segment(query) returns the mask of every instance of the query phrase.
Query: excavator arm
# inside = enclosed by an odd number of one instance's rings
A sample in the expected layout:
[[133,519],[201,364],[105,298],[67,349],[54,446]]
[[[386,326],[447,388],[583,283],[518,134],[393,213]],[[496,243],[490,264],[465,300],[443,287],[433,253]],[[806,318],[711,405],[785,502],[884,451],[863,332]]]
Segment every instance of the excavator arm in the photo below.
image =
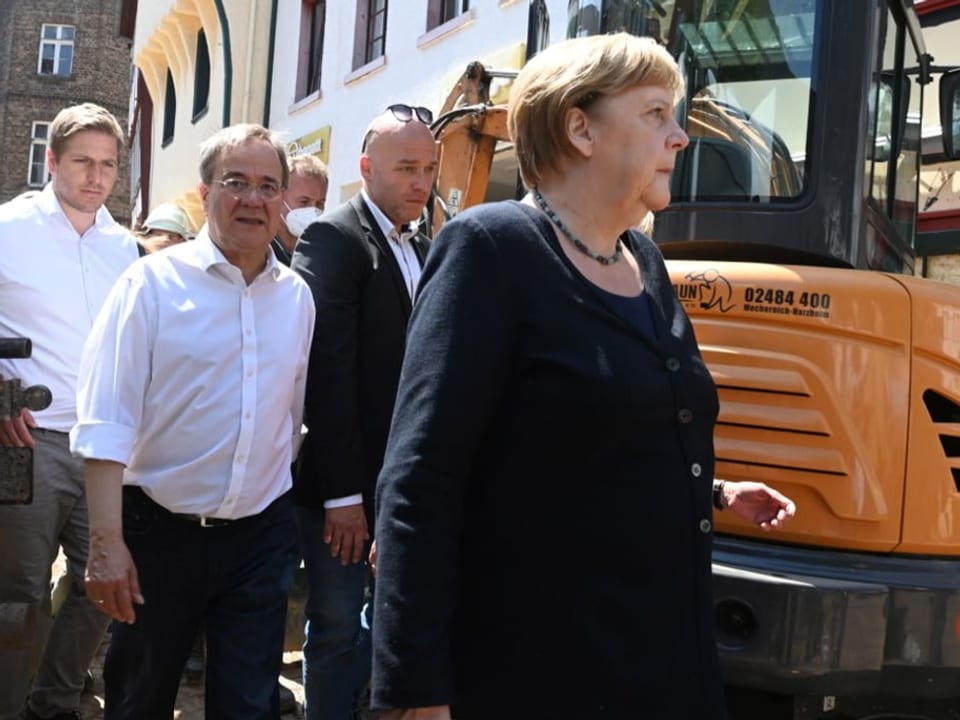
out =
[[438,118],[431,126],[439,146],[439,167],[436,180],[432,231],[435,236],[445,221],[462,210],[482,202],[486,194],[494,154],[499,141],[508,141],[506,106],[490,104],[489,95],[490,82],[496,77],[507,74],[488,71],[480,62],[471,62],[449,94]]

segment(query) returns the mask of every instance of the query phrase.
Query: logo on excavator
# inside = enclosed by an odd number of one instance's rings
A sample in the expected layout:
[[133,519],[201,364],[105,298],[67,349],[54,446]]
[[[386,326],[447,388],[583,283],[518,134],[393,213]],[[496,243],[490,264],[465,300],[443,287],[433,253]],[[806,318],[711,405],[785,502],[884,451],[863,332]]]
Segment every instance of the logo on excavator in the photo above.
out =
[[708,269],[698,272],[689,272],[684,278],[685,282],[674,285],[678,297],[685,306],[694,307],[699,310],[712,310],[716,309],[723,313],[733,310],[737,306],[732,302],[733,296],[733,289],[731,284],[717,269]]

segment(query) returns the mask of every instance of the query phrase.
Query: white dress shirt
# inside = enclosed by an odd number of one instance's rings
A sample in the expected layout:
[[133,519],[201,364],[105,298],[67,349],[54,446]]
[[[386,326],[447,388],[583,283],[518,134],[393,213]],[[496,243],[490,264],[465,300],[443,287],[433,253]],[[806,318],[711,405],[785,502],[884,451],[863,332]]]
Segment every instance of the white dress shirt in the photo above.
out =
[[82,235],[78,234],[62,210],[49,184],[41,193],[29,199],[16,199],[0,206],[0,337],[28,337],[34,346],[30,359],[0,359],[0,376],[21,378],[24,385],[43,384],[50,388],[54,400],[48,409],[34,413],[38,426],[67,433],[76,421],[76,382],[83,344],[112,285],[125,269],[139,257],[136,242],[128,231],[115,222],[105,207],[96,213],[94,225]]
[[365,189],[361,189],[361,193],[364,201],[371,210],[398,263],[411,300],[415,297],[416,290],[422,271],[419,259],[411,242],[418,232],[419,223],[415,222],[409,223],[402,232],[398,232],[394,225],[377,205],[370,198]]
[[78,423],[71,433],[71,451],[81,457],[116,461],[127,466],[123,483],[140,486],[153,500],[173,512],[232,519],[257,514],[291,487],[290,463],[300,435],[307,364],[314,323],[314,306],[309,286],[268,252],[266,268],[247,286],[239,268],[229,263],[203,228],[196,239],[153,254],[131,267],[115,286],[98,317],[83,352],[77,393]]

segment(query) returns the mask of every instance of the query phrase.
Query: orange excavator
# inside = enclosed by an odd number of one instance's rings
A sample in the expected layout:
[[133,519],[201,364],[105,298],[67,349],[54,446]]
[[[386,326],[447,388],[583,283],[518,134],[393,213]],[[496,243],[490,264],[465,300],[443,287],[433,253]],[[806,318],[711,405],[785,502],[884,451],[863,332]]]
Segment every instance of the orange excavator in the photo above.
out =
[[[678,111],[691,140],[674,170],[672,206],[657,215],[654,237],[665,256],[677,294],[690,315],[722,400],[715,442],[720,478],[765,481],[798,501],[798,517],[780,533],[768,536],[726,514],[717,515],[714,560],[716,627],[731,716],[803,720],[905,718],[940,720],[960,718],[960,288],[915,276],[915,250],[923,93],[939,85],[948,158],[960,147],[960,76],[935,67],[926,51],[915,11],[908,0],[687,0],[570,2],[569,36],[620,29],[658,37],[676,58],[687,83]],[[490,198],[491,168],[512,172],[505,106],[489,103],[490,69],[473,62],[453,89],[434,127],[441,149],[433,227],[459,211]]]

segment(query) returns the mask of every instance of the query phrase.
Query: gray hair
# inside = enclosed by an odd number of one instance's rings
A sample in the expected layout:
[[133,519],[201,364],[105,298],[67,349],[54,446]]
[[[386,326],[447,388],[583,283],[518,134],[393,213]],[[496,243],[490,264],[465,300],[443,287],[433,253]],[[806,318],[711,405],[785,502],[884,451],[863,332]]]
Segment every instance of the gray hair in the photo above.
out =
[[282,168],[282,187],[287,188],[289,177],[289,168],[285,146],[274,132],[258,124],[236,124],[222,129],[203,142],[200,147],[200,177],[203,184],[210,185],[214,180],[213,174],[216,163],[225,149],[232,148],[242,145],[251,140],[262,140],[271,144],[276,152]]

